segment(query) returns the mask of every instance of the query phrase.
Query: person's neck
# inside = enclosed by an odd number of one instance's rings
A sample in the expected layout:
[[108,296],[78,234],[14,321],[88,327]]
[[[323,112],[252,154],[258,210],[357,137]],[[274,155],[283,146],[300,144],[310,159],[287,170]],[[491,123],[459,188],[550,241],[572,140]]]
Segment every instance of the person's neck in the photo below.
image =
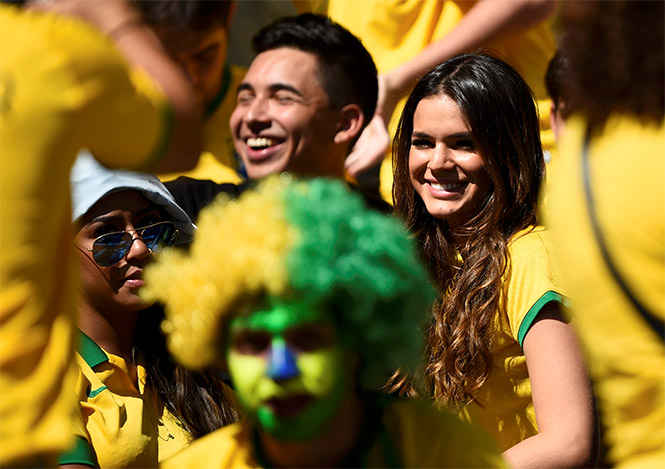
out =
[[[314,155],[301,155],[286,171],[298,177],[307,179],[311,178],[322,177],[341,179],[345,179],[346,174],[345,167],[346,154],[344,148],[339,146],[331,147],[322,146],[318,154]],[[313,165],[312,161],[316,162]]]
[[121,357],[126,360],[130,359],[134,334],[140,311],[124,311],[112,313],[102,313],[93,308],[88,305],[82,304],[79,309],[80,313],[78,323],[79,329],[89,337],[99,346],[107,352]]
[[332,422],[320,435],[311,440],[303,442],[288,442],[278,440],[265,433],[260,432],[259,437],[265,457],[276,467],[334,467],[351,451],[360,437],[359,433],[361,428],[365,412],[365,405],[359,396],[355,393],[351,393],[348,398],[344,401]]

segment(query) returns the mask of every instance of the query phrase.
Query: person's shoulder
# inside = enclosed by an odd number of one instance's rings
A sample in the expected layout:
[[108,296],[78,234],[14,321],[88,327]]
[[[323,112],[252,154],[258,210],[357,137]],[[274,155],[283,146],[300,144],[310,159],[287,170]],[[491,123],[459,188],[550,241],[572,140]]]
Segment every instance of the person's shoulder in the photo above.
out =
[[59,62],[55,62],[60,66],[67,63],[67,59],[93,57],[101,52],[106,53],[115,58],[117,54],[109,41],[96,29],[80,19],[58,14],[50,14],[4,4],[0,6],[0,30],[3,38],[13,38],[11,45],[3,49],[3,55],[5,59],[8,53],[20,53],[25,54],[49,51],[50,54],[59,54]]
[[538,253],[550,252],[552,248],[552,242],[550,232],[544,227],[539,225],[529,227],[517,233],[510,241],[509,246],[511,257],[520,259],[524,257],[528,258]]
[[429,401],[410,399],[396,399],[388,406],[384,415],[384,422],[389,434],[400,449],[403,467],[505,467],[506,465],[494,441],[486,431],[460,419],[459,417]]
[[182,450],[159,464],[162,469],[178,469],[207,467],[224,468],[244,468],[257,467],[251,456],[251,441],[248,430],[241,424],[237,423],[223,427],[196,440]]
[[393,214],[393,207],[384,200],[377,189],[372,188],[360,187],[349,183],[349,187],[354,191],[361,195],[367,206],[383,214],[388,215]]
[[200,211],[209,204],[220,194],[225,194],[232,198],[236,198],[249,188],[253,187],[254,183],[250,181],[246,181],[238,184],[228,183],[217,183],[211,180],[196,179],[184,176],[181,176],[174,180],[165,182],[164,185],[175,199],[177,203],[195,223]]

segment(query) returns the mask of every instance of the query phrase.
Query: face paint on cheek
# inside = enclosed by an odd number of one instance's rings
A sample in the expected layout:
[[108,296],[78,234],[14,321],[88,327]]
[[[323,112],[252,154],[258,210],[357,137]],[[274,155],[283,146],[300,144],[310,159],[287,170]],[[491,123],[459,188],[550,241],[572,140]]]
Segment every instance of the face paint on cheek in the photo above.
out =
[[333,392],[337,381],[347,373],[343,369],[343,359],[342,352],[338,347],[319,350],[314,352],[300,354],[297,361],[297,365],[301,372],[303,387],[311,394],[318,397],[323,397],[327,396]]
[[230,375],[231,375],[237,395],[242,405],[248,413],[252,413],[256,411],[260,403],[258,391],[261,381],[265,377],[267,365],[265,359],[261,357],[245,355],[230,351],[227,357]]
[[312,438],[326,429],[332,421],[351,390],[352,372],[346,365],[349,352],[338,340],[336,328],[328,313],[306,304],[277,302],[267,309],[255,311],[247,316],[236,318],[231,325],[234,347],[229,350],[227,357],[231,374],[239,400],[245,409],[249,418],[265,432],[277,439],[285,441],[304,441]]

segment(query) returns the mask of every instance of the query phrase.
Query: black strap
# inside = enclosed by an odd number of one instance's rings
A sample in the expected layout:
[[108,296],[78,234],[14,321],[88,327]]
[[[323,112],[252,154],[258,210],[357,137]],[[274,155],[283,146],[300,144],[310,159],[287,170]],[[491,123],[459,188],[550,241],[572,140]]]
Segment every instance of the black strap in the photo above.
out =
[[640,314],[644,320],[661,340],[665,340],[665,323],[660,319],[649,311],[647,307],[640,301],[628,285],[624,278],[619,271],[610,254],[603,236],[595,210],[590,178],[589,155],[589,144],[590,136],[588,131],[583,145],[582,158],[582,163],[584,187],[588,213],[594,236],[600,250],[603,259],[608,268],[610,273],[621,290],[633,306]]

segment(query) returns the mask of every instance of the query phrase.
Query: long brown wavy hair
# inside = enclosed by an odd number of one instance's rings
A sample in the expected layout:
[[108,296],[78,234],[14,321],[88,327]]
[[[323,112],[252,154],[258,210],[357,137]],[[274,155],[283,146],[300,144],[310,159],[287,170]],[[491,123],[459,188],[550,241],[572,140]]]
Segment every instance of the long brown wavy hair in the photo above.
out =
[[[544,162],[539,134],[538,118],[531,90],[518,73],[501,60],[480,53],[457,56],[437,66],[420,79],[406,102],[393,145],[394,186],[393,195],[396,210],[419,241],[420,253],[439,292],[439,299],[432,311],[432,319],[427,332],[427,355],[424,370],[425,385],[438,402],[460,404],[470,401],[487,380],[494,366],[492,351],[502,288],[502,276],[510,267],[507,245],[516,233],[537,223],[536,213],[539,190],[544,172]],[[445,221],[431,216],[412,186],[409,171],[409,156],[412,138],[414,113],[420,101],[430,96],[447,96],[457,103],[470,129],[493,184],[464,226],[452,226]],[[388,386],[394,391],[399,390],[406,380],[397,378]],[[463,264],[457,260],[461,254]]]

